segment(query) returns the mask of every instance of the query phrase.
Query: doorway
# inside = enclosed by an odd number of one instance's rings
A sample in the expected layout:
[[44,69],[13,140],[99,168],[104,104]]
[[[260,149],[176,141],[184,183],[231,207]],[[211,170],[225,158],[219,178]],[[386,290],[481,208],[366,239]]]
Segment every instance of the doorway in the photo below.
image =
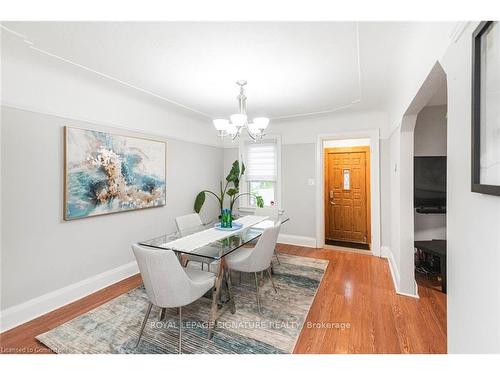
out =
[[414,131],[414,226],[415,260],[415,279],[419,288],[431,288],[446,293],[447,289],[446,267],[447,249],[446,233],[447,169],[447,86],[445,81],[417,116]]
[[371,238],[370,175],[370,139],[359,139],[357,140],[333,141],[325,141],[323,154],[324,160],[324,202],[325,244],[364,250],[370,250]]
[[[419,238],[425,238],[424,241],[444,240],[435,235],[437,227],[430,231],[425,227],[436,224],[437,219],[446,222],[446,216],[439,217],[443,205],[434,203],[430,205],[415,202],[414,168],[415,160],[415,129],[419,115],[423,114],[422,110],[431,103],[436,103],[440,105],[447,105],[447,99],[443,102],[438,99],[440,93],[447,94],[447,77],[439,62],[436,62],[403,116],[400,128],[393,132],[391,136],[391,163],[394,168],[391,174],[391,209],[392,213],[391,228],[391,247],[390,262],[397,293],[418,298],[418,290],[425,287],[417,284],[415,276],[415,268],[416,246],[418,246],[418,255],[423,250],[430,254],[430,248],[425,248],[415,240]],[[427,143],[420,142],[420,146],[428,150],[431,142],[438,142],[439,138],[435,134],[427,138]],[[421,190],[429,190],[435,197],[436,189],[425,184],[426,188],[422,189],[421,181],[417,181],[417,188]],[[445,251],[444,255],[446,258],[446,244],[441,243],[439,249],[433,254],[436,256]],[[427,232],[425,237],[415,237],[415,224],[419,232]],[[446,112],[440,112],[441,122],[446,123]],[[429,201],[427,193],[423,195],[419,192],[420,198]],[[440,210],[436,213],[428,214],[429,210],[436,212],[436,206]],[[443,267],[446,268],[446,260],[440,256],[443,260]],[[441,233],[446,234],[446,230],[443,226]],[[445,269],[443,269],[443,275],[446,280]],[[426,152],[426,156],[440,154],[430,154]],[[429,129],[436,129],[432,125]],[[421,219],[427,220],[424,224]],[[418,213],[417,223],[415,217]],[[442,130],[446,131],[446,125]],[[435,124],[434,119],[431,124]]]

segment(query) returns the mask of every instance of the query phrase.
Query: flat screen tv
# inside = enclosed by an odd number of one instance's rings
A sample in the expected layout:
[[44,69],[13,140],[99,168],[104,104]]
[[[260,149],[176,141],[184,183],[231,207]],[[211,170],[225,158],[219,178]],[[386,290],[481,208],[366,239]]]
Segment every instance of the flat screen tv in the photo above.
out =
[[432,212],[445,212],[446,206],[446,156],[428,156],[423,157],[414,157],[414,205],[417,210]]

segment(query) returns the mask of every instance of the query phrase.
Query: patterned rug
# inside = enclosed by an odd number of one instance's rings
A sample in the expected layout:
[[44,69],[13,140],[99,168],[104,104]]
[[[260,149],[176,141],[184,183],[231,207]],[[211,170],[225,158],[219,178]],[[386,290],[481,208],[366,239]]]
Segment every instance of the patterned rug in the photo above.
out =
[[[236,313],[232,315],[228,309],[219,319],[212,340],[207,338],[207,321],[212,300],[203,298],[183,308],[183,326],[182,349],[183,353],[214,354],[260,353],[264,354],[291,353],[294,347],[329,261],[281,254],[280,259],[281,264],[273,263],[274,273],[273,279],[278,290],[276,295],[269,280],[266,276],[260,289],[262,315],[259,314],[256,302],[254,274],[243,274],[241,285],[238,274],[234,273],[233,278]],[[144,287],[139,287],[104,304],[64,324],[38,336],[38,340],[57,353],[178,353],[178,309],[167,309],[165,320],[159,321],[160,308],[153,308],[139,346],[135,346],[148,303]]]

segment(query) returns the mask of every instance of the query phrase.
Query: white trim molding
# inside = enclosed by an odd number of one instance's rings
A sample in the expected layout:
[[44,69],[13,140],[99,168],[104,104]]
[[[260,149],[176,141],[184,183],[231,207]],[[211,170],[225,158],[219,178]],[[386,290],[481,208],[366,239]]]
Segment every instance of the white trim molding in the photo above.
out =
[[[60,61],[91,73],[124,86],[138,91],[155,98],[203,117],[206,119],[211,119],[215,117],[213,114],[206,113],[189,105],[181,103],[173,99],[164,96],[145,88],[121,79],[116,76],[99,71],[81,63],[66,58],[41,47],[34,41],[36,37],[25,35],[5,26],[0,23],[0,28],[16,37],[18,42],[23,44],[25,47],[56,60]],[[359,27],[359,22],[355,22],[356,60],[357,76],[354,83],[358,86],[358,95],[349,102],[340,106],[322,111],[307,112],[301,113],[295,113],[271,118],[271,120],[278,119],[286,119],[298,117],[307,117],[332,113],[349,108],[361,101],[362,92],[361,61]]]
[[450,34],[450,40],[454,43],[458,42],[462,35],[465,30],[471,22],[469,21],[459,21],[461,22],[457,22]]
[[381,257],[386,258],[388,261],[389,268],[393,282],[396,294],[419,299],[417,283],[415,281],[415,294],[411,294],[403,292],[401,292],[399,288],[399,284],[400,276],[398,268],[390,248],[386,246],[381,246]]
[[126,131],[144,135],[145,134],[154,136],[159,138],[180,141],[195,144],[223,149],[223,146],[219,139],[213,139],[213,141],[203,141],[200,139],[191,139],[187,137],[178,136],[173,131],[165,134],[161,134],[157,132],[121,125],[117,123],[111,123],[111,122],[77,116],[67,113],[54,112],[48,111],[38,108],[32,108],[28,106],[14,104],[3,101],[0,101],[0,106],[2,107],[39,114],[46,116],[58,117],[67,122],[76,121],[83,122],[100,127],[105,127],[120,131]]
[[70,285],[8,308],[0,312],[0,332],[6,331],[59,308],[131,276],[135,275],[139,272],[137,263],[134,261],[91,277]]
[[283,234],[279,234],[277,243],[287,244],[306,247],[314,248],[318,248],[317,247],[316,239],[313,237],[299,236],[295,235]]
[[[282,138],[280,134],[269,133],[261,142],[263,143],[271,141],[276,142],[277,150],[277,177],[275,185],[276,186],[275,201],[277,202],[280,213],[283,212],[282,202],[283,190],[281,166],[282,166]],[[238,158],[239,162],[247,164],[245,142],[254,142],[248,137],[240,137],[239,140],[238,151],[239,155]],[[248,193],[248,182],[246,179],[246,175],[243,175],[240,184],[240,193]],[[249,206],[248,199],[243,199],[240,209],[247,212],[256,208]]]
[[379,129],[364,130],[347,132],[341,132],[326,134],[321,134],[317,136],[316,149],[316,246],[320,248],[325,244],[324,221],[324,187],[323,164],[323,142],[329,140],[340,140],[366,138],[370,138],[370,177],[371,199],[371,251],[374,256],[380,256],[381,248],[381,229],[380,224],[381,220],[380,207],[380,134]]
[[63,57],[36,46],[36,44],[29,37],[22,34],[1,24],[0,27],[1,28],[19,38],[19,41],[24,43],[29,48],[53,58],[66,63],[82,69],[125,86],[136,90],[176,106],[202,116],[211,120],[212,116],[187,105],[186,105],[160,95],[149,90],[130,83],[108,74],[98,71],[87,66]]

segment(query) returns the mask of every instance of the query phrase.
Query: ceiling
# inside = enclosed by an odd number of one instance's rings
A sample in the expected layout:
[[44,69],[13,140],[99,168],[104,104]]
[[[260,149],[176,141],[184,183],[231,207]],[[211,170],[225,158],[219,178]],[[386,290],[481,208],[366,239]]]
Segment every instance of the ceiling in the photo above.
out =
[[448,26],[452,28],[453,24],[440,24],[373,22],[364,23],[346,22],[277,22],[271,23],[167,22],[2,22],[6,28],[19,34],[21,40],[26,38],[30,45],[42,51],[154,94],[168,101],[175,102],[208,117],[226,117],[237,110],[236,96],[238,92],[235,80],[247,79],[247,104],[249,116],[267,116],[273,118],[292,117],[349,108],[356,110],[383,109],[397,85],[395,70],[401,68],[401,59],[413,36],[423,28]]

